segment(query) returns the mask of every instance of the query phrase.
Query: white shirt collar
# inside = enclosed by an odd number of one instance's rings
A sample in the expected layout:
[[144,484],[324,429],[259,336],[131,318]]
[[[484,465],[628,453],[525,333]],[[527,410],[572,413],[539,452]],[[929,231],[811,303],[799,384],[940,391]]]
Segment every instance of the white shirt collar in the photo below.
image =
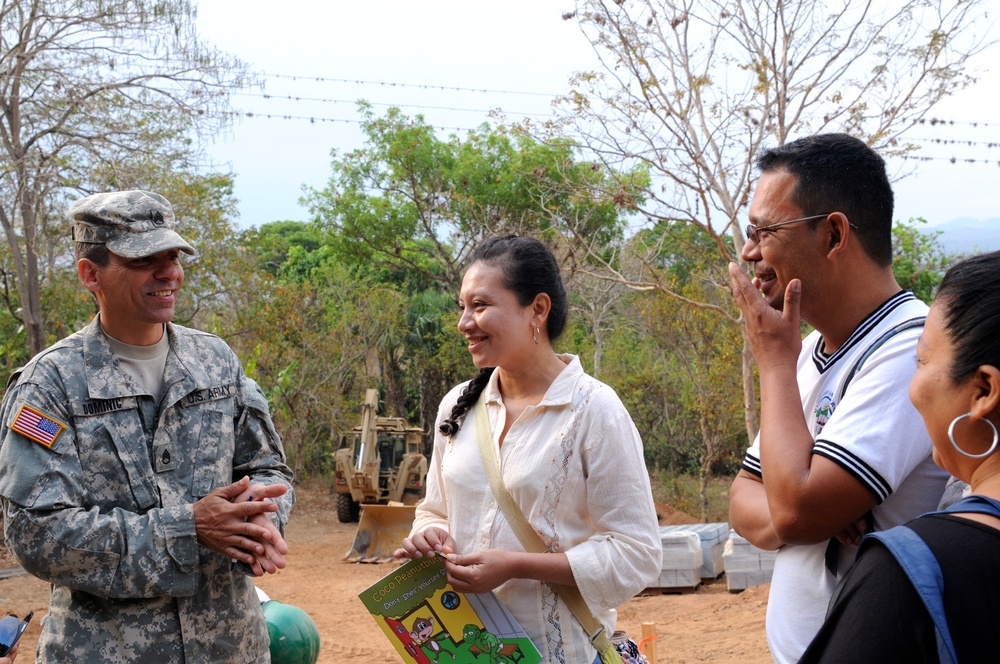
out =
[[[571,403],[573,395],[578,379],[584,372],[578,356],[570,354],[559,354],[558,356],[567,366],[555,377],[538,406],[562,406]],[[494,370],[484,391],[486,402],[498,404],[502,403],[502,396],[498,386],[499,372]]]

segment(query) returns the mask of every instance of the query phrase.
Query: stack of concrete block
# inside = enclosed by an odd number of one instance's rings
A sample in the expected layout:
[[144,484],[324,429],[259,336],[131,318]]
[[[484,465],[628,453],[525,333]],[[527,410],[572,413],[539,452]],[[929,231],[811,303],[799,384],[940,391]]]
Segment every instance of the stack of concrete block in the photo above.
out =
[[730,531],[729,524],[723,522],[660,526],[661,540],[663,535],[667,533],[688,531],[698,534],[702,555],[699,575],[702,580],[716,580],[724,571],[723,555],[726,541]]
[[725,544],[723,558],[728,590],[732,592],[742,590],[759,585],[770,583],[773,570],[776,551],[768,551],[757,548],[732,530]]
[[700,570],[702,563],[702,550],[699,535],[691,530],[672,530],[662,526],[660,534],[663,553],[663,558],[661,571],[658,581],[653,587],[667,589],[675,588],[686,589],[696,588],[700,583]]

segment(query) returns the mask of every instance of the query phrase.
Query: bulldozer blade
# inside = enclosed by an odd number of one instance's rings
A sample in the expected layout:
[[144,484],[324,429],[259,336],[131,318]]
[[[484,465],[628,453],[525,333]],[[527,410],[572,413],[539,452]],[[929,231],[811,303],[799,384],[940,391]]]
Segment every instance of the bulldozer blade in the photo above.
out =
[[398,504],[388,505],[365,504],[362,508],[352,548],[345,556],[345,561],[352,562],[381,563],[393,561],[392,552],[401,546],[402,540],[409,535],[415,515],[415,506]]

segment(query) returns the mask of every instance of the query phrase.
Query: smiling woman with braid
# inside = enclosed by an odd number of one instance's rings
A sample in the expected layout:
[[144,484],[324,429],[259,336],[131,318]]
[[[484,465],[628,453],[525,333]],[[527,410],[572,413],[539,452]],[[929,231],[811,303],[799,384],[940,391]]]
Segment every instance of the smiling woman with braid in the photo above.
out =
[[[649,585],[659,575],[662,551],[640,436],[614,390],[584,373],[578,357],[556,354],[551,344],[565,329],[568,301],[554,256],[539,240],[510,236],[487,239],[473,254],[458,297],[462,314],[458,325],[480,374],[452,390],[441,403],[426,499],[418,506],[412,532],[395,555],[403,559],[444,553],[448,580],[456,589],[468,592],[494,591],[530,636],[546,662],[589,662],[596,657],[590,638],[554,584],[578,588],[587,609],[611,635],[618,606]],[[484,458],[495,465],[492,454],[482,456],[478,432],[496,452],[502,483],[544,546],[545,553],[528,553],[499,504],[489,481]]]

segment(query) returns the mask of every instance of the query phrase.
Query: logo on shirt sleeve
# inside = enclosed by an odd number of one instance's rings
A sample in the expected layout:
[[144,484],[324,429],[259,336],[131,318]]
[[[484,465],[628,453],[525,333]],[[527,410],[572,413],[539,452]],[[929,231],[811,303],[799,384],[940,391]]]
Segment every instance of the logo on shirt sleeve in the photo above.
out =
[[9,428],[47,447],[50,448],[66,426],[57,420],[30,406],[23,403]]
[[814,413],[814,436],[818,436],[821,432],[831,417],[837,405],[834,399],[833,393],[829,391],[825,391],[815,406]]

